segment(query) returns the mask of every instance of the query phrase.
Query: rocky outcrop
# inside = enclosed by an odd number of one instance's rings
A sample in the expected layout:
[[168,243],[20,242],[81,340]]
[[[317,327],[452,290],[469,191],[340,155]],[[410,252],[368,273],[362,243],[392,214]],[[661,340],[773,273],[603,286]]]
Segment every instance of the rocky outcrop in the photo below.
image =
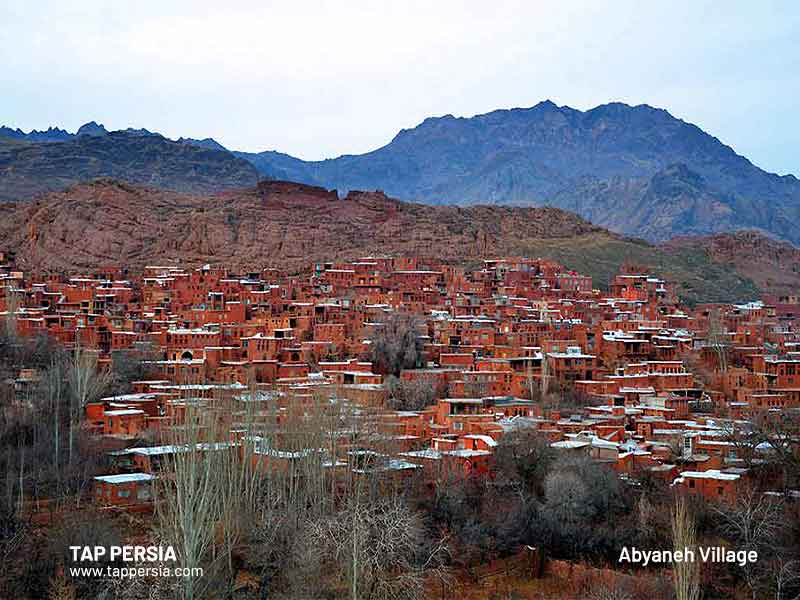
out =
[[713,262],[732,267],[743,276],[752,280],[762,289],[776,295],[800,293],[800,250],[788,243],[777,240],[758,231],[748,230],[702,237],[677,238],[669,242],[666,247],[673,250],[691,248],[699,249],[706,252]]
[[352,192],[340,200],[335,191],[288,182],[264,182],[253,189],[208,196],[187,195],[106,180],[77,185],[26,204],[4,204],[0,236],[4,248],[15,250],[21,264],[44,269],[69,270],[91,268],[110,263],[138,267],[157,261],[173,260],[192,263],[212,261],[238,266],[261,265],[302,266],[312,261],[390,252],[401,254],[433,256],[456,261],[512,252],[514,247],[530,240],[571,237],[604,231],[574,215],[552,208],[431,207],[395,201],[378,192]]
[[713,264],[704,248],[675,247],[667,251],[645,242],[623,238],[561,209],[494,206],[433,206],[396,201],[379,192],[350,191],[344,199],[324,188],[282,181],[261,182],[257,187],[208,196],[177,193],[108,180],[100,180],[44,196],[32,202],[0,205],[0,250],[15,251],[19,268],[76,272],[114,264],[136,270],[148,264],[174,261],[190,265],[208,262],[246,270],[275,266],[298,270],[312,262],[348,260],[362,256],[387,254],[428,257],[473,267],[484,259],[507,255],[546,257],[593,276],[596,285],[605,286],[625,261],[652,267],[654,272],[679,283],[687,300],[745,300],[754,298],[760,291],[732,267]]

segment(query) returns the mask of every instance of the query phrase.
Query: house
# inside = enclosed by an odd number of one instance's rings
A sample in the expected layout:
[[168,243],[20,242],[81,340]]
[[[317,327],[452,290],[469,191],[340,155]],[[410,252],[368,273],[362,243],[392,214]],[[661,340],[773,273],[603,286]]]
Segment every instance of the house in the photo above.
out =
[[152,474],[140,472],[98,476],[94,477],[94,497],[96,502],[101,505],[129,507],[140,507],[152,504],[154,497],[153,483],[156,477]]
[[677,490],[690,495],[699,495],[707,500],[731,502],[735,497],[741,477],[741,473],[714,469],[703,471],[682,471],[672,484]]

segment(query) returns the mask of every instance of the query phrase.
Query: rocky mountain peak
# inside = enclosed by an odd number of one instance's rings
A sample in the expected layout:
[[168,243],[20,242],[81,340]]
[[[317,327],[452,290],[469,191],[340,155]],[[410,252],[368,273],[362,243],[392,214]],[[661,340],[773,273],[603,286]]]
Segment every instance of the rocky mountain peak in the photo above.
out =
[[104,136],[108,134],[108,132],[104,126],[94,121],[90,121],[81,126],[77,131],[76,134],[77,137],[86,136]]

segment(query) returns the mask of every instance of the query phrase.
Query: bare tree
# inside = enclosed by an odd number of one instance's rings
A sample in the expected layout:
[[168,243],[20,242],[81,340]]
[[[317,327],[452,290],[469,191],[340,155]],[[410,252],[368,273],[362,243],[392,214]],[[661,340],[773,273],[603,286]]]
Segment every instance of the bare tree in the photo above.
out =
[[617,507],[622,496],[619,480],[613,471],[593,461],[585,455],[564,457],[555,461],[544,482],[547,512],[555,515],[565,523],[572,523],[578,520],[591,520]]
[[634,600],[634,596],[626,590],[620,589],[616,586],[612,586],[607,584],[601,584],[599,585],[593,582],[590,589],[586,590],[585,600]]
[[728,368],[728,353],[727,332],[721,315],[719,309],[714,309],[709,313],[708,322],[708,342],[717,355],[719,372],[726,372]]
[[640,496],[636,504],[636,513],[639,530],[645,538],[652,539],[655,535],[655,523],[657,514],[657,510],[655,506],[649,498],[648,495],[643,493]]
[[217,527],[222,511],[221,491],[226,463],[222,453],[234,450],[228,449],[219,450],[209,438],[208,430],[215,431],[213,415],[200,408],[188,406],[183,425],[175,431],[172,451],[165,460],[158,486],[157,517],[161,536],[175,548],[178,560],[183,568],[206,568],[205,578],[182,578],[179,596],[185,600],[191,600],[202,597],[212,578],[211,572],[216,566],[212,553]]
[[519,482],[522,488],[537,495],[542,495],[544,481],[555,455],[545,434],[533,428],[525,428],[512,431],[503,435],[494,453],[494,461],[498,476],[504,477],[509,480]]
[[777,536],[782,526],[782,502],[751,487],[742,491],[733,504],[714,507],[715,513],[721,517],[721,530],[736,542],[738,550],[758,552],[759,560],[755,562],[747,562],[741,566],[742,574],[754,600],[762,595],[772,576],[770,565],[770,556],[777,546]]
[[490,387],[487,375],[483,374],[479,371],[469,371],[463,379],[464,383],[463,387],[465,397],[470,398],[483,398],[489,395]]
[[5,287],[5,302],[6,306],[5,325],[5,332],[8,340],[12,341],[16,339],[17,335],[17,314],[21,304],[20,294],[10,286]]
[[62,572],[60,572],[50,579],[50,586],[48,594],[48,600],[75,600],[76,596],[76,592],[75,588],[67,579]]
[[[696,524],[684,497],[677,497],[672,516],[672,527],[673,547],[676,552],[684,553],[688,550],[696,553],[697,545]],[[696,600],[700,599],[699,566],[696,561],[681,560],[674,563],[673,572],[676,600]]]
[[[256,452],[258,430],[253,402],[246,404],[242,421],[237,424],[237,428],[242,432],[241,441],[235,451],[226,451],[221,454],[218,488],[219,498],[220,522],[224,552],[231,586],[235,577],[233,562],[233,553],[243,541],[247,530],[252,524],[257,515],[262,493],[262,486],[265,480],[258,468]],[[229,434],[222,429],[216,437],[223,439]]]
[[368,599],[413,600],[425,598],[425,575],[437,566],[446,549],[443,540],[421,556],[420,551],[423,546],[423,532],[420,520],[397,498],[376,502],[365,502],[355,496],[343,510],[330,517],[321,518],[309,523],[301,540],[299,560],[306,564],[317,565],[328,565],[338,588],[345,590],[351,600]]
[[545,398],[549,395],[550,387],[550,365],[547,353],[542,349],[541,373],[540,390],[540,397]]
[[421,410],[431,405],[439,398],[446,397],[446,385],[438,385],[428,377],[405,380],[389,375],[386,383],[389,394],[389,405],[396,410]]
[[594,516],[588,501],[590,491],[585,481],[574,470],[562,470],[558,469],[550,473],[545,480],[545,492],[548,512],[554,516],[559,522],[568,525],[574,525],[585,519]]
[[71,356],[67,366],[67,378],[71,400],[70,404],[68,458],[70,466],[73,462],[75,439],[84,415],[84,411],[87,404],[99,398],[108,387],[111,381],[111,376],[109,372],[98,368],[98,360],[96,352],[85,348],[78,342]]
[[53,463],[55,467],[57,489],[61,487],[61,463],[62,459],[61,452],[63,441],[61,436],[63,425],[62,420],[64,416],[62,410],[67,394],[66,378],[64,362],[61,356],[57,354],[52,356],[50,366],[45,372],[41,381],[41,392],[47,412],[49,412],[52,420]]
[[[333,514],[342,494],[346,493],[350,481],[345,476],[346,463],[339,456],[346,448],[359,445],[365,436],[360,429],[361,420],[355,410],[340,399],[335,389],[324,389],[316,392],[302,404],[293,405],[290,411],[280,410],[273,402],[279,395],[268,393],[260,396],[267,399],[260,408],[260,416],[265,418],[252,437],[253,445],[250,456],[256,470],[245,478],[259,476],[256,486],[247,483],[230,486],[232,496],[236,489],[243,489],[242,496],[254,496],[249,490],[258,489],[253,518],[240,521],[242,527],[239,537],[242,541],[242,549],[252,564],[260,570],[262,594],[293,578],[294,569],[290,564],[292,549],[300,533],[309,521]],[[249,514],[252,508],[240,509],[232,497],[227,509],[223,509],[223,516],[234,508],[237,512]],[[253,389],[248,397],[259,397]],[[242,465],[245,474],[248,467]]]
[[788,409],[777,415],[764,410],[756,414],[751,418],[751,428],[743,442],[747,445],[750,455],[754,455],[780,470],[783,479],[782,484],[784,490],[794,489],[800,482],[800,412],[796,409]]
[[385,316],[370,339],[372,360],[381,372],[399,376],[402,369],[419,367],[422,363],[423,355],[423,345],[419,335],[423,323],[416,315],[405,313],[392,313]]
[[783,561],[782,559],[778,559],[775,581],[775,600],[796,600],[800,599],[800,567],[800,561],[796,560]]
[[116,350],[111,352],[111,368],[110,393],[122,394],[130,392],[132,382],[147,379],[152,373],[152,364],[157,358],[157,353],[149,343],[132,350]]
[[[105,586],[96,592],[95,600],[173,600],[179,596],[182,583],[179,578],[150,575],[124,578],[109,577],[105,582]],[[129,568],[142,566],[151,569],[173,568],[171,561],[150,561],[146,564],[128,563]],[[154,546],[166,546],[169,542],[152,536],[145,545]]]

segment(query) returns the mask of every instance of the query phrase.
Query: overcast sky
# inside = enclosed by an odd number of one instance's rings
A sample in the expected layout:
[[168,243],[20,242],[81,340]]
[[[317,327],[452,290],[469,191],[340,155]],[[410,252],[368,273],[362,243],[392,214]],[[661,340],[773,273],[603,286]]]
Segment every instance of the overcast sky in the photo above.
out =
[[800,81],[800,2],[650,2],[393,2],[213,1],[61,2],[0,0],[0,123],[26,130],[56,125],[72,130],[92,119],[111,129],[142,126],[170,136],[213,137],[229,148],[254,151],[275,149],[311,160],[371,150],[388,143],[399,129],[417,126],[425,117],[447,114],[470,116],[499,108],[532,106],[545,98],[583,110],[608,101],[652,104],[701,127],[769,171],[800,174],[800,122],[797,117]]

